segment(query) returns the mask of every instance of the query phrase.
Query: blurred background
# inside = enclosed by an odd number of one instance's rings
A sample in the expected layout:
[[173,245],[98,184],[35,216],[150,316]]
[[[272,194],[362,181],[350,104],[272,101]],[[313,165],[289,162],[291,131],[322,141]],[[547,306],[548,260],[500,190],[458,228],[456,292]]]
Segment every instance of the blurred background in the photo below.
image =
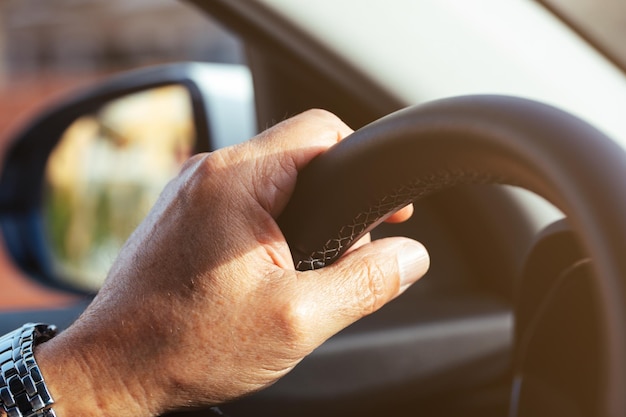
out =
[[116,71],[159,63],[188,60],[233,63],[242,63],[243,54],[237,40],[186,3],[170,0],[55,0],[51,1],[31,0],[0,0],[0,139],[29,113],[52,96]]

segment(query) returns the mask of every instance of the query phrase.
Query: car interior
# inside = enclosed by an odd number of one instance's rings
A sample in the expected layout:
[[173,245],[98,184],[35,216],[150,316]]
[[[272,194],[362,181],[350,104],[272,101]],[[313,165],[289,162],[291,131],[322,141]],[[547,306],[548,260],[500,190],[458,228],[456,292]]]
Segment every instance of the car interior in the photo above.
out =
[[[392,303],[334,336],[272,387],[220,407],[228,416],[482,416],[605,416],[626,414],[620,392],[626,385],[626,368],[620,348],[626,339],[626,294],[621,273],[626,267],[618,254],[626,246],[626,225],[619,214],[626,202],[620,191],[620,174],[626,167],[625,140],[626,76],[619,64],[550,2],[519,1],[505,7],[496,1],[477,1],[473,6],[446,1],[394,6],[382,1],[363,2],[321,0],[312,5],[276,0],[188,0],[196,12],[209,15],[239,38],[245,50],[245,67],[179,63],[150,67],[110,77],[60,100],[35,117],[13,136],[0,175],[0,225],[11,260],[26,274],[43,285],[80,296],[69,307],[0,311],[0,335],[29,322],[51,322],[64,329],[82,313],[98,286],[79,287],[60,275],[77,273],[54,263],[49,216],[55,209],[50,167],[65,134],[80,121],[95,114],[112,138],[125,139],[105,110],[118,100],[165,86],[183,86],[194,130],[183,154],[204,152],[241,141],[287,117],[310,108],[327,108],[357,131],[325,158],[318,158],[301,177],[290,205],[278,220],[295,257],[305,259],[375,200],[396,193],[399,187],[414,187],[373,218],[336,252],[337,257],[358,237],[371,229],[374,238],[401,234],[421,241],[431,254],[431,267],[426,277]],[[379,224],[387,213],[413,201],[415,213],[403,224]],[[185,410],[170,416],[203,416],[207,410]],[[221,92],[227,84],[237,97]]]

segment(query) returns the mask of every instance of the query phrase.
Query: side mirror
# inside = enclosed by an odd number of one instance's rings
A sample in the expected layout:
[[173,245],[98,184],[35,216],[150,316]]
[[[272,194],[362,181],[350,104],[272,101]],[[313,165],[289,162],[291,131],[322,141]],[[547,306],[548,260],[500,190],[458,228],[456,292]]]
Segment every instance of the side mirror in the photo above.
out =
[[181,163],[194,153],[212,150],[246,140],[257,133],[251,77],[247,67],[217,64],[185,63],[147,68],[119,75],[61,101],[39,116],[14,138],[6,156],[0,177],[0,226],[10,255],[24,272],[50,285],[91,293],[99,288],[111,263],[127,237],[148,212],[163,187],[177,173]]

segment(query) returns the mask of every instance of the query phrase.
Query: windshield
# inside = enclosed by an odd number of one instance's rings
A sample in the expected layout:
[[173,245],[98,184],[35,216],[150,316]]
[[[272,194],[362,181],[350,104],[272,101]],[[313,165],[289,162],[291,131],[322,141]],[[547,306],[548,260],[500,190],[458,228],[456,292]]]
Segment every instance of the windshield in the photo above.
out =
[[592,43],[598,47],[610,58],[626,70],[626,44],[624,40],[626,36],[626,2],[622,0],[539,0],[573,26]]

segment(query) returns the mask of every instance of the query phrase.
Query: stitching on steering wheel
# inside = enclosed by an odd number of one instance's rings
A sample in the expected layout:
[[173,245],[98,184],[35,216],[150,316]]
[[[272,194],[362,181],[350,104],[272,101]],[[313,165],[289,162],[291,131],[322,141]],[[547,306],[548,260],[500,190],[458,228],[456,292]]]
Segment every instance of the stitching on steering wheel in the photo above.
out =
[[313,252],[305,259],[299,261],[296,266],[297,270],[302,271],[319,269],[333,263],[356,241],[393,213],[412,202],[440,190],[458,185],[471,184],[480,184],[506,182],[489,174],[472,171],[445,170],[409,181],[408,183],[397,188],[374,203],[366,210],[358,213],[351,222],[341,227],[334,237],[326,241],[322,248]]

